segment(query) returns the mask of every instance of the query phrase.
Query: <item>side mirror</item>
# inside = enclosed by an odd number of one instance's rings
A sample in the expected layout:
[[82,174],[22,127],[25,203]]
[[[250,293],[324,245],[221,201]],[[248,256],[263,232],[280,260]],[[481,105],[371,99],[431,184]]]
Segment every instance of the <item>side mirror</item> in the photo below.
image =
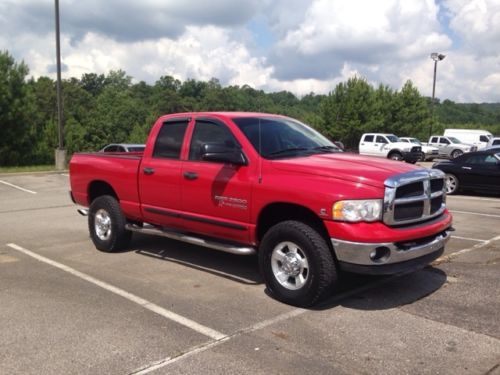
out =
[[207,143],[202,145],[201,157],[203,161],[208,161],[219,162],[237,165],[248,165],[247,161],[239,146],[233,145],[230,146],[223,143]]

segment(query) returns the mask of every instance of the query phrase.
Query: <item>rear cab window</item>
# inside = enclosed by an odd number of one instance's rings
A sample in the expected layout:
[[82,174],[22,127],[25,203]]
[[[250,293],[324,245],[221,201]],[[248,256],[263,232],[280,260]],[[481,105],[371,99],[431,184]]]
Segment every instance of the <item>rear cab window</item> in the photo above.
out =
[[370,143],[374,141],[374,135],[365,135],[364,142],[370,142]]
[[162,126],[157,136],[155,143],[152,158],[176,159],[180,159],[183,141],[188,124],[188,120],[181,120],[177,121],[166,121]]

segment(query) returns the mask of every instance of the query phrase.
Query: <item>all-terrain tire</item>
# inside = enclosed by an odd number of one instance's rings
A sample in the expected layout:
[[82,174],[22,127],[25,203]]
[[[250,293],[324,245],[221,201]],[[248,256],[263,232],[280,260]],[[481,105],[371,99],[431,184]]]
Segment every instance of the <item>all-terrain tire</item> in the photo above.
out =
[[[270,228],[264,236],[259,249],[259,265],[268,290],[272,296],[278,300],[295,306],[308,307],[321,300],[326,295],[337,280],[337,272],[332,253],[325,239],[316,229],[302,222],[292,220],[279,223]],[[298,275],[287,275],[291,272],[299,272]]]
[[112,252],[121,250],[128,246],[131,238],[131,232],[125,229],[126,219],[123,214],[117,200],[113,197],[108,195],[97,197],[91,204],[89,210],[88,221],[89,233],[94,244],[97,249],[106,252]]

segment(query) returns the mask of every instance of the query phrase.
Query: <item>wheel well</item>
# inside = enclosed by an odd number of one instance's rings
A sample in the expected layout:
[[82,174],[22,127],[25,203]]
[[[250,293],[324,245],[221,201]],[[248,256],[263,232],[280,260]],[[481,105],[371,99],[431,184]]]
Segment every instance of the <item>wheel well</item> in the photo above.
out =
[[327,240],[329,237],[327,230],[322,220],[311,210],[303,206],[287,203],[273,203],[264,208],[259,215],[257,226],[257,240],[260,242],[268,230],[277,223],[288,220],[296,220],[309,225],[318,231]]
[[392,150],[388,153],[388,157],[389,157],[394,154],[396,153],[402,155],[402,152],[398,149],[394,149]]
[[119,200],[117,195],[111,185],[106,182],[102,181],[93,181],[89,186],[88,190],[88,194],[89,204],[91,203],[97,198],[104,195],[108,195],[112,196],[118,200]]

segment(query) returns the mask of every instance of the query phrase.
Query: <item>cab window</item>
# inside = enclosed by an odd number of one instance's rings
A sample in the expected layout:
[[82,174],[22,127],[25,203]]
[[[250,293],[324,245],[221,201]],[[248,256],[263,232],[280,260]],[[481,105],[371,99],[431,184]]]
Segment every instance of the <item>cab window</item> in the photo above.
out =
[[372,135],[366,135],[364,139],[364,142],[373,142],[374,138],[374,136]]
[[376,143],[388,143],[386,139],[382,136],[377,136],[376,139]]
[[439,143],[442,144],[450,144],[450,142],[445,138],[440,138],[440,139]]
[[182,144],[188,123],[187,121],[170,121],[163,124],[157,137],[154,148],[153,155],[154,158],[180,159]]
[[215,143],[224,144],[228,146],[236,146],[237,143],[230,131],[229,131],[225,125],[214,122],[206,121],[196,121],[190,145],[189,160],[197,161],[202,160],[202,145],[209,143]]

